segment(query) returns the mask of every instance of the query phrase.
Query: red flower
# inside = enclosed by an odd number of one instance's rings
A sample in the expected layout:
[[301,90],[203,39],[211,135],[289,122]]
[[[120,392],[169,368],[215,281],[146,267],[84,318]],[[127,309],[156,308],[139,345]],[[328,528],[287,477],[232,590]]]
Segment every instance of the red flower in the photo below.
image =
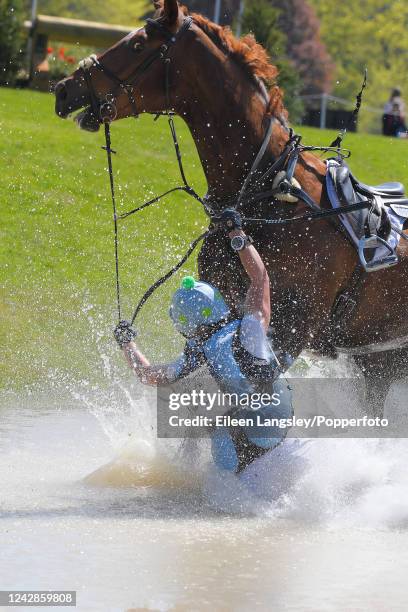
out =
[[71,56],[68,56],[65,58],[68,63],[73,64],[77,61],[76,60],[75,57]]
[[48,48],[47,46],[47,54],[51,54],[53,52],[53,48],[49,46]]
[[61,47],[58,52],[58,55],[60,59],[64,59],[65,57],[65,48],[63,47]]

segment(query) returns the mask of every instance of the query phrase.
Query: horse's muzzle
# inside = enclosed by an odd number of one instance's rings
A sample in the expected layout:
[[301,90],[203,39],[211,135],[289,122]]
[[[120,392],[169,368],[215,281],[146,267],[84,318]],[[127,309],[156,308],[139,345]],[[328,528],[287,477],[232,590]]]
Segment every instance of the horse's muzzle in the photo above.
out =
[[89,105],[90,103],[90,98],[85,86],[71,77],[69,77],[57,83],[55,87],[55,111],[58,116],[62,118],[65,118],[72,113]]
[[95,116],[94,111],[89,107],[88,107],[82,111],[75,116],[75,121],[78,126],[82,129],[86,131],[93,132],[97,132],[100,128],[101,123],[100,122],[99,117]]
[[58,116],[62,118],[66,118],[70,111],[67,104],[68,96],[68,91],[66,85],[64,81],[60,81],[55,87],[55,96],[56,100],[55,107],[55,111]]

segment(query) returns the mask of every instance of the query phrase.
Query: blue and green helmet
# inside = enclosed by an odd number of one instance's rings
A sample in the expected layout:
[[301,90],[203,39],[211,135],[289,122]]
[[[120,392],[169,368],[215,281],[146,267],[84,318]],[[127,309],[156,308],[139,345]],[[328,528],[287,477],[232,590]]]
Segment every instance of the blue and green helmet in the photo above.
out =
[[191,276],[187,276],[182,279],[181,286],[175,293],[172,299],[170,310],[170,316],[176,329],[186,337],[192,337],[200,326],[213,324],[227,318],[229,314],[229,309],[218,289],[207,283],[201,281],[197,281]]

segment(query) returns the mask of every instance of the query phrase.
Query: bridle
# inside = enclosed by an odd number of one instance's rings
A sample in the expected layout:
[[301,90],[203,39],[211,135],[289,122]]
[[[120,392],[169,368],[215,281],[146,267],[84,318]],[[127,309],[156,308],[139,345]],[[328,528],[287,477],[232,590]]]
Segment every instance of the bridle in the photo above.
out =
[[[91,55],[80,62],[79,67],[82,71],[90,97],[90,106],[92,114],[97,121],[105,125],[106,149],[108,156],[114,152],[110,147],[110,137],[109,124],[117,118],[117,92],[126,92],[135,118],[139,116],[134,94],[135,83],[151,66],[157,60],[163,61],[165,66],[164,89],[166,111],[155,113],[156,119],[161,115],[167,115],[183,185],[181,189],[201,203],[209,216],[214,217],[215,211],[207,196],[203,200],[188,183],[184,170],[171,107],[170,94],[170,78],[171,58],[168,52],[190,28],[193,22],[193,17],[187,16],[176,33],[171,32],[160,20],[147,19],[147,25],[159,31],[165,42],[147,56],[125,79],[121,79],[99,61],[96,55]],[[274,123],[277,119],[271,115],[268,120],[268,125],[260,148],[236,198],[235,207],[239,207],[242,203],[246,191],[266,152],[272,133]],[[102,99],[98,97],[92,81],[91,68],[97,69],[115,85]],[[288,144],[293,145],[297,140],[282,118],[278,119],[290,135]],[[263,81],[258,81],[261,93],[267,107],[269,100]],[[123,218],[157,201],[156,198],[123,215]],[[284,151],[285,157],[291,147],[287,146]],[[164,195],[171,193],[173,189],[168,191]]]
[[[171,59],[169,55],[169,51],[190,27],[193,21],[192,17],[186,17],[176,33],[171,32],[159,20],[147,19],[147,24],[159,31],[166,41],[153,51],[125,79],[121,79],[99,61],[96,55],[91,55],[80,62],[79,67],[82,71],[90,96],[90,105],[92,114],[97,121],[104,124],[105,134],[105,145],[103,149],[107,152],[108,168],[113,212],[115,255],[116,289],[118,319],[121,320],[121,308],[119,270],[118,241],[118,220],[123,219],[155,203],[171,193],[178,191],[183,191],[201,203],[206,211],[210,213],[205,202],[188,183],[183,167],[181,154],[174,122],[174,113],[171,109],[170,98],[170,71]],[[166,111],[155,113],[155,119],[162,115],[167,116],[180,173],[183,185],[172,188],[132,210],[121,215],[117,214],[112,161],[112,154],[116,153],[111,147],[110,124],[117,116],[117,91],[123,91],[127,94],[135,119],[139,114],[134,96],[135,80],[142,76],[156,60],[164,61],[165,69],[164,88]],[[199,242],[212,232],[206,232],[193,242],[185,255],[172,270],[152,285],[139,302],[132,318],[133,323],[139,311],[150,295],[185,263]],[[93,66],[100,71],[114,83],[114,87],[101,100],[97,95],[94,88],[90,71]]]
[[[158,20],[148,19],[147,24],[160,32],[165,42],[147,56],[125,79],[121,79],[99,61],[94,54],[80,62],[79,67],[82,71],[90,96],[90,105],[92,113],[98,122],[104,124],[106,144],[103,148],[107,154],[113,212],[115,249],[117,309],[119,322],[121,318],[121,309],[118,249],[118,221],[127,217],[157,202],[172,192],[183,191],[201,203],[212,222],[208,230],[192,241],[186,253],[176,265],[150,287],[141,298],[134,312],[130,323],[133,324],[140,310],[154,291],[171,277],[188,259],[200,242],[221,229],[217,216],[207,195],[202,199],[189,184],[185,175],[170,102],[170,69],[171,63],[170,50],[189,29],[193,21],[192,17],[186,17],[176,33],[172,33]],[[184,185],[171,189],[128,212],[118,215],[116,208],[112,156],[115,152],[111,147],[110,124],[117,116],[117,92],[123,92],[127,94],[134,117],[139,115],[134,95],[136,82],[150,67],[157,60],[163,61],[165,66],[164,90],[166,111],[155,113],[156,119],[162,115],[167,116],[180,173]],[[333,210],[322,210],[294,179],[294,173],[300,154],[305,151],[316,151],[335,152],[338,157],[346,157],[342,151],[340,135],[329,147],[304,146],[300,144],[301,137],[288,128],[283,120],[271,116],[260,148],[243,183],[239,193],[233,196],[233,203],[227,200],[221,203],[222,209],[228,207],[237,208],[246,202],[255,202],[274,198],[284,200],[287,195],[302,200],[312,211],[302,215],[276,219],[243,218],[244,225],[254,224],[269,225],[285,225],[322,219],[369,207],[371,202],[362,202]],[[259,173],[259,167],[265,155],[273,130],[273,124],[278,119],[288,132],[288,140],[281,154]],[[102,99],[97,96],[92,81],[91,68],[96,68],[115,85]],[[279,182],[274,181],[272,189],[265,191],[264,185],[272,179],[280,177]],[[265,88],[261,86],[261,92],[265,98]]]
[[[111,122],[117,117],[117,92],[123,92],[127,94],[134,118],[139,115],[134,95],[135,81],[148,71],[153,63],[159,60],[163,61],[165,66],[165,80],[164,87],[165,93],[166,111],[170,113],[170,62],[169,51],[190,27],[193,21],[191,17],[186,17],[177,32],[173,33],[158,20],[147,19],[147,24],[159,31],[165,41],[161,46],[152,51],[125,79],[121,79],[99,61],[96,55],[91,55],[80,62],[79,67],[82,71],[90,96],[90,103],[92,114],[101,123]],[[97,69],[114,84],[114,88],[107,93],[103,99],[98,98],[94,88],[90,71],[91,67]]]

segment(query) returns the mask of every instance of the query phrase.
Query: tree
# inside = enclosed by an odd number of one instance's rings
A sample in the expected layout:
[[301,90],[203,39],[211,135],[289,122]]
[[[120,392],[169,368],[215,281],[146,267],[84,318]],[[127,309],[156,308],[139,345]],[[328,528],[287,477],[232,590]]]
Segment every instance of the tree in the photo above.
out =
[[280,11],[272,6],[268,0],[257,0],[257,3],[248,3],[244,12],[242,22],[242,29],[243,33],[253,33],[257,41],[262,44],[271,56],[272,60],[279,69],[278,83],[284,92],[284,103],[289,112],[290,119],[295,122],[302,117],[303,111],[303,105],[299,95],[302,85],[297,71],[293,64],[286,56],[287,39],[285,35],[279,27]]
[[314,94],[324,92],[328,93],[331,88],[334,65],[320,37],[320,26],[319,21],[314,10],[306,0],[271,0],[271,4],[280,11],[279,22],[280,29],[286,34],[287,40],[286,52],[298,71],[303,84],[302,94]]
[[[231,26],[239,10],[240,0],[222,0],[221,5],[220,24]],[[187,6],[190,12],[196,12],[204,15],[211,19],[213,19],[214,14],[215,2],[214,0],[187,0],[182,3]]]
[[151,0],[115,0],[115,2],[108,0],[89,1],[85,2],[82,0],[39,0],[38,12],[43,14],[102,22],[107,23],[122,24],[131,26],[139,24],[148,16],[152,16],[154,9],[153,4]]
[[[408,98],[408,72],[407,68],[408,52],[408,2],[396,0],[366,0],[360,3],[353,0],[343,0],[340,4],[315,0],[311,0],[320,19],[323,38],[332,56],[336,58],[336,69],[335,76],[336,82],[335,95],[352,100],[360,88],[364,68],[368,67],[368,84],[359,118],[359,126],[380,131],[381,125],[381,109],[392,87],[400,86]],[[369,110],[370,106],[378,109],[378,113],[374,113]]]
[[300,122],[305,112],[303,101],[300,96],[302,91],[302,81],[296,69],[290,60],[282,57],[275,62],[279,70],[278,83],[284,93],[284,102],[289,114],[290,121],[293,123]]
[[247,2],[242,20],[242,29],[243,33],[253,33],[257,41],[266,48],[269,53],[276,57],[282,56],[285,52],[287,42],[285,34],[279,29],[278,22],[280,15],[280,11],[272,6],[267,0],[257,0],[257,2]]
[[[276,44],[270,48],[271,37],[267,33],[268,26],[272,28],[273,35],[279,43],[284,35],[286,42],[286,48],[278,50],[280,61],[286,54],[288,61],[281,67],[282,75],[292,66],[296,69],[290,80],[294,79],[296,72],[300,77],[299,86],[301,80],[303,94],[328,93],[331,88],[334,65],[328,53],[325,45],[320,38],[320,26],[319,21],[313,8],[307,0],[264,0],[260,2],[256,0],[245,0],[245,14],[251,13],[252,27],[256,34],[257,40],[266,46],[275,58]],[[236,21],[240,4],[239,0],[222,0],[222,23],[232,24]],[[207,0],[187,0],[186,4],[193,11],[201,12],[211,18],[213,17],[214,3]],[[262,19],[266,12],[266,3],[271,7],[279,17],[262,23]]]
[[23,21],[24,17],[22,0],[0,0],[0,84],[5,85],[13,85],[16,79],[17,74],[22,65],[23,54],[24,50],[24,42],[22,33],[23,29]]

